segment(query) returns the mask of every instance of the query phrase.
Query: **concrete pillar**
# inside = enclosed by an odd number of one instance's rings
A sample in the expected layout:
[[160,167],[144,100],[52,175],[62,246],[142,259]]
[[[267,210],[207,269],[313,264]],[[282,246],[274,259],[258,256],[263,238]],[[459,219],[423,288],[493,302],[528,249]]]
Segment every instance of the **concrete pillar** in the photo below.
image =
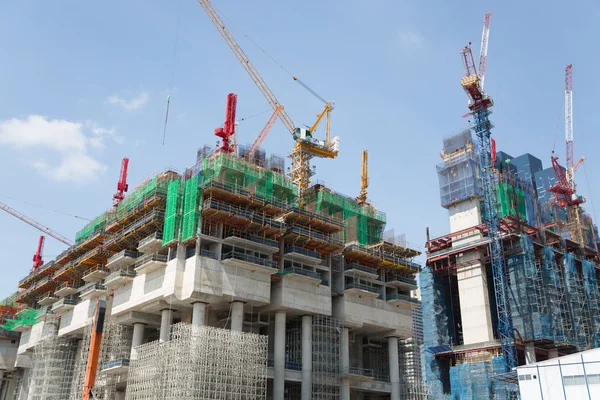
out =
[[398,346],[398,339],[395,337],[388,337],[388,347],[389,369],[390,373],[391,393],[390,400],[400,400],[400,384],[399,369]]
[[[464,344],[469,344],[485,342],[494,340],[494,333],[491,318],[487,280],[484,267],[480,264],[477,264],[457,269],[457,276]],[[463,259],[468,256],[475,257],[475,252],[469,252],[470,254],[463,255]],[[460,260],[463,262],[468,260]]]
[[15,393],[16,379],[12,379],[7,382],[6,389],[5,394],[6,392],[6,400],[13,400],[13,397],[8,397],[11,396]]
[[244,303],[240,301],[233,301],[232,304],[231,327],[232,331],[242,332],[243,330],[244,305]]
[[356,355],[357,364],[359,368],[364,368],[363,351],[363,335],[356,335],[355,339]]
[[275,315],[275,327],[274,350],[274,361],[273,400],[284,400],[285,375],[285,344],[286,322],[286,315],[285,311],[277,311]]
[[161,314],[160,339],[160,343],[165,342],[169,340],[170,332],[170,327],[172,323],[173,317],[173,310],[169,309],[162,309]]
[[558,349],[554,348],[555,349],[549,349],[548,352],[548,359],[555,358],[559,357],[558,356]]
[[312,315],[304,315],[302,318],[302,372],[301,395],[301,400],[310,400],[312,397]]
[[536,363],[536,359],[535,348],[533,343],[526,343],[525,346],[525,357],[526,363],[527,365],[531,364]]
[[116,392],[115,393],[115,400],[125,400],[125,393],[124,391],[120,392],[118,391]]
[[130,360],[134,360],[137,359],[137,351],[135,348],[143,343],[145,324],[141,323],[135,323],[133,326],[133,333],[131,350],[130,355]]
[[[342,374],[348,374],[350,365],[349,360],[349,328],[344,327],[342,333],[341,343],[340,347],[341,359],[341,368]],[[342,378],[341,387],[341,400],[350,400],[350,393],[349,380],[346,378]]]
[[192,324],[192,326],[204,326],[205,324],[205,317],[207,304],[203,302],[196,302],[194,303],[193,304]]
[[25,400],[28,398],[29,380],[30,372],[30,368],[27,368],[23,369],[23,374],[19,384],[17,400]]

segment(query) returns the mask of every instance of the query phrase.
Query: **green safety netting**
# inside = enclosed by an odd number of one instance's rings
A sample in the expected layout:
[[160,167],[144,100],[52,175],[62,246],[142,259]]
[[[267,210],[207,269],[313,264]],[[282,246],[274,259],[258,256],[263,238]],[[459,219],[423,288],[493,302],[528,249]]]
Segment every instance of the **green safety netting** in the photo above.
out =
[[89,223],[82,229],[76,233],[75,240],[76,238],[76,243],[80,243],[96,233],[104,229],[106,224],[107,218],[107,212],[104,212]]
[[155,177],[148,181],[122,200],[117,207],[116,216],[117,220],[121,219],[126,215],[132,212],[137,207],[157,194],[165,196],[167,195],[168,186],[169,180],[163,179],[159,179],[159,177]]
[[168,183],[168,187],[163,232],[163,246],[168,244],[177,238],[179,230],[180,219],[180,209],[179,205],[181,196],[181,191],[183,186],[178,178],[177,180],[173,180]]
[[258,197],[268,201],[271,200],[289,205],[295,203],[297,198],[297,189],[292,183],[291,179],[282,174],[262,168],[238,158],[223,154],[221,154],[213,158],[206,158],[202,160],[199,185],[203,186],[213,181],[232,186],[235,189],[242,189],[249,192]]
[[498,215],[500,218],[508,216],[518,216],[522,219],[526,219],[525,194],[523,190],[508,183],[500,183],[496,186],[498,209]]
[[197,231],[200,207],[202,196],[198,185],[199,175],[195,175],[184,183],[184,188],[183,203],[182,222],[180,236],[180,240],[183,241],[187,240],[195,236]]
[[11,331],[18,326],[25,325],[31,326],[37,323],[36,316],[40,315],[41,311],[30,308],[19,311],[14,319],[7,319],[4,324],[0,325],[0,328]]
[[11,306],[15,305],[15,300],[18,295],[18,292],[15,292],[6,298],[0,301],[0,306]]
[[327,191],[319,191],[317,192],[308,194],[306,201],[307,205],[313,203],[316,211],[320,212],[324,212],[330,215],[342,218],[345,224],[344,233],[344,242],[350,242],[356,241],[362,245],[367,245],[374,244],[381,241],[386,222],[386,214],[368,205],[360,205],[355,199],[335,193]]

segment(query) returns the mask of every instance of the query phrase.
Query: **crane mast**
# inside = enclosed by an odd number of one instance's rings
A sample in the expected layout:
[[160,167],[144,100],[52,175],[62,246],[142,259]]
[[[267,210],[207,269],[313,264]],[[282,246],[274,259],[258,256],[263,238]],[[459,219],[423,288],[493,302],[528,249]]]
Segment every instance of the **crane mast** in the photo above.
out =
[[43,261],[42,257],[45,238],[42,234],[39,239],[37,248],[36,252],[33,257],[33,266],[31,272],[35,271],[36,270],[43,265]]
[[567,182],[571,189],[575,192],[574,173],[573,167],[574,151],[573,125],[572,122],[572,63],[565,68],[565,129],[566,151],[566,176]]
[[235,143],[232,142],[231,139],[234,135],[235,131],[235,122],[237,106],[237,94],[233,93],[229,93],[227,97],[226,112],[226,118],[223,126],[221,129],[220,127],[215,129],[214,134],[222,139],[222,142],[218,149],[220,151],[226,153],[231,153],[235,151]]
[[283,108],[281,105],[276,108],[263,128],[250,147],[246,157],[249,161],[252,159],[255,153],[264,141],[266,138],[269,132],[279,117]]
[[30,225],[44,233],[69,246],[73,246],[74,244],[71,240],[32,219],[12,208],[3,203],[0,202],[0,209],[12,215],[26,223]]
[[361,172],[361,190],[357,200],[360,205],[364,205],[367,204],[367,189],[369,185],[368,170],[368,151],[364,149],[362,153]]
[[[483,206],[483,214],[489,238],[489,248],[498,318],[498,329],[502,351],[505,361],[505,367],[508,372],[518,365],[518,361],[515,343],[515,336],[508,294],[508,276],[500,227],[500,220],[497,213],[495,186],[496,178],[491,159],[491,130],[493,126],[489,118],[493,101],[483,90],[481,77],[475,69],[470,44],[461,51],[466,76],[461,79],[461,84],[469,97],[469,107],[473,122],[471,128],[474,132],[478,141],[478,155],[481,175]],[[486,14],[484,21],[484,31],[483,36],[486,42],[482,47],[487,53],[487,39],[489,33],[491,14]]]
[[113,196],[113,207],[117,207],[120,202],[124,199],[124,194],[128,189],[127,179],[128,167],[129,160],[126,156],[122,161],[119,179],[117,186],[117,192]]

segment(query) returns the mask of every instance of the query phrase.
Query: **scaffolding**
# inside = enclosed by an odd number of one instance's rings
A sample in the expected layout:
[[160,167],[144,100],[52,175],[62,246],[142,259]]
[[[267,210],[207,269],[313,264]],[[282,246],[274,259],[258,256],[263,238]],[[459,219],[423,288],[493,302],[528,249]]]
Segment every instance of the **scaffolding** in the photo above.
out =
[[593,347],[593,343],[589,342],[592,338],[591,323],[587,300],[585,294],[583,283],[580,275],[577,270],[574,254],[566,253],[564,256],[564,266],[565,282],[569,298],[568,304],[569,304],[572,321],[572,326],[570,342],[577,346],[581,351]]
[[335,400],[340,398],[340,386],[341,382],[340,361],[340,348],[343,325],[340,320],[325,316],[320,316],[314,315],[312,321],[312,400]]
[[69,398],[71,385],[75,363],[75,353],[76,349],[75,340],[57,336],[59,324],[59,319],[53,314],[46,314],[42,334],[42,340],[34,347],[33,366],[31,372],[29,386],[29,400],[64,400]]
[[582,260],[583,284],[588,304],[588,308],[590,313],[591,329],[590,329],[593,334],[591,344],[595,347],[600,347],[600,299],[598,293],[598,288],[595,265],[592,261]]
[[266,399],[267,385],[267,337],[251,333],[234,332],[227,330],[205,326],[197,327],[182,323],[172,325],[171,340],[163,343],[153,342],[137,347],[138,357],[130,363],[126,400],[175,400],[230,399],[235,400]]

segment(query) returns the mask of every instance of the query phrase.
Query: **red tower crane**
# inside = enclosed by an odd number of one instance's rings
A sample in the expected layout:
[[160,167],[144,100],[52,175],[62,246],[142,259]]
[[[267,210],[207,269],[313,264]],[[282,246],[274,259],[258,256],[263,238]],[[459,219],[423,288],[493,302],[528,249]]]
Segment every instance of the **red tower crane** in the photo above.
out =
[[123,158],[120,173],[120,177],[117,186],[117,191],[113,197],[113,207],[117,207],[120,202],[124,199],[124,193],[128,191],[127,176],[129,159],[127,157]]
[[235,130],[235,122],[237,103],[237,95],[233,93],[229,93],[227,97],[226,114],[226,118],[222,129],[221,127],[215,129],[214,134],[222,139],[221,145],[218,149],[219,151],[227,153],[232,153],[235,149],[235,143],[232,143],[231,138],[234,134]]
[[45,238],[45,236],[41,235],[38,242],[37,250],[33,257],[33,263],[32,272],[36,270],[43,265],[43,261],[42,256]]

